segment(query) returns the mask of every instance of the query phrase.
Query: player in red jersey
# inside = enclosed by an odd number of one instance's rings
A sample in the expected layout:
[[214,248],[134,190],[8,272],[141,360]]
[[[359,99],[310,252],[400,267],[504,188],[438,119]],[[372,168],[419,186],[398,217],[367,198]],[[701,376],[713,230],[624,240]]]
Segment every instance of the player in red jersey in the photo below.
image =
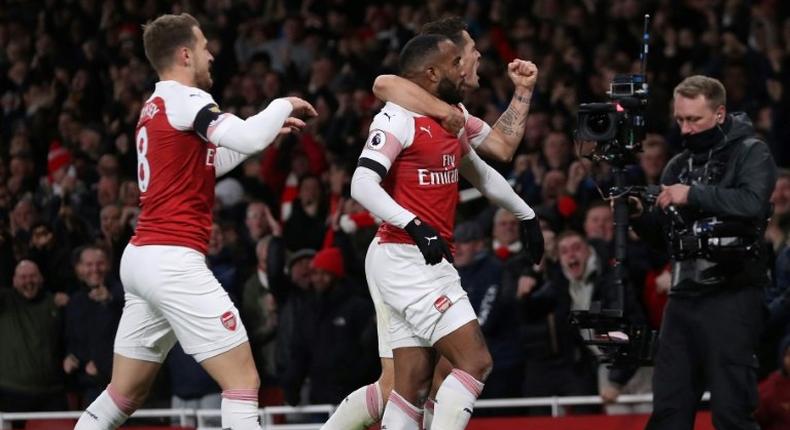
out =
[[[488,138],[492,129],[464,111],[465,124],[459,135],[448,133],[435,119],[412,112],[389,102],[373,121],[369,137],[352,180],[352,196],[384,222],[366,255],[366,273],[372,294],[379,294],[389,314],[389,347],[393,349],[395,376],[394,386],[382,419],[382,427],[389,429],[419,429],[422,422],[422,403],[433,372],[433,348],[449,360],[454,368],[438,390],[434,422],[437,428],[452,430],[465,428],[492,361],[474,313],[452,265],[452,234],[458,195],[458,179],[461,174],[488,198],[509,210],[528,224],[528,249],[538,261],[543,253],[542,237],[534,212],[512,189],[503,177],[480,159],[472,148]],[[400,64],[402,75],[451,105],[460,103],[463,76],[460,49],[447,36],[423,35],[410,40],[401,53]],[[524,73],[526,65],[518,60],[508,67],[515,73]]]
[[[511,159],[524,135],[524,124],[529,111],[531,97],[538,75],[537,67],[530,61],[518,61],[509,65],[508,72],[515,87],[515,92],[506,111],[492,128],[475,117],[469,117],[468,134],[477,134],[469,142],[476,151],[495,160],[506,161]],[[391,349],[388,344],[389,312],[380,301],[377,291],[370,289],[376,305],[379,333],[379,354],[381,358],[382,374],[376,382],[361,388],[348,395],[321,429],[328,430],[364,429],[381,418],[386,401],[392,388],[394,371]],[[448,130],[456,132],[465,126],[467,121],[463,111],[440,99],[417,84],[403,77],[392,75],[381,75],[375,81],[373,91],[383,101],[391,101],[413,112],[434,117]],[[467,30],[464,21],[457,17],[447,17],[426,24],[422,29],[421,34],[437,34],[449,37],[462,51],[463,91],[467,92],[479,88],[479,77],[477,73],[480,54]],[[446,360],[441,360],[437,366],[430,392],[425,404],[424,426],[425,430],[431,429],[433,402],[440,384],[453,368]],[[522,230],[527,230],[529,222],[522,222]]]
[[117,428],[142,404],[167,354],[176,341],[203,366],[222,389],[222,427],[236,430],[259,429],[257,400],[259,380],[245,331],[237,310],[204,261],[212,223],[215,178],[231,170],[251,154],[261,151],[279,135],[304,126],[303,120],[289,116],[294,113],[317,114],[309,103],[294,97],[274,100],[265,110],[245,120],[221,111],[207,91],[212,83],[210,68],[213,58],[197,21],[188,14],[160,16],[145,27],[143,36],[146,55],[159,77],[155,90],[142,109],[136,132],[141,212],[135,234],[122,257],[120,273],[125,290],[125,305],[115,341],[112,379],[107,388],[83,413],[75,428],[80,430]]

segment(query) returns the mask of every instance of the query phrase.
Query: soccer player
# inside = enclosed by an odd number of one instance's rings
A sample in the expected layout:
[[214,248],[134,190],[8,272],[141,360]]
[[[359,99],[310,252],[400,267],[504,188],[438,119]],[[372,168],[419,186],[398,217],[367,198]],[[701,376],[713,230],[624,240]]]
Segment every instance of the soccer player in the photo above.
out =
[[[511,160],[523,138],[525,122],[529,111],[532,94],[537,80],[538,72],[537,66],[530,61],[521,61],[525,72],[519,81],[514,80],[515,90],[508,107],[493,126],[496,138],[484,140],[475,150],[481,154],[497,161],[506,162]],[[456,133],[464,124],[465,118],[457,108],[426,91],[418,85],[402,77],[393,75],[381,75],[375,79],[373,90],[375,95],[384,102],[391,101],[413,112],[437,118],[446,129]],[[421,30],[421,34],[437,34],[447,36],[461,48],[464,77],[462,88],[466,92],[478,89],[480,85],[478,72],[480,53],[476,48],[475,42],[471,37],[463,20],[458,17],[446,17],[426,24]]]
[[[393,373],[392,350],[386,343],[388,328],[388,311],[380,302],[377,292],[371,291],[376,308],[379,325],[379,349],[382,371],[379,380],[352,393],[344,400],[322,428],[328,430],[363,429],[380,420],[393,383]],[[533,62],[523,61],[521,68],[509,69],[509,73],[516,89],[509,107],[495,124],[486,138],[471,142],[480,153],[498,161],[507,161],[511,159],[523,137],[524,127],[529,110],[531,95],[537,80],[538,71]],[[437,118],[443,127],[455,133],[465,125],[466,119],[462,111],[432,94],[417,84],[401,76],[381,75],[375,80],[373,91],[382,101],[391,101],[413,112]],[[448,17],[428,23],[422,29],[421,34],[435,34],[447,36],[462,50],[463,91],[467,92],[479,88],[479,78],[477,71],[480,56],[463,20],[457,17]],[[434,399],[439,386],[452,368],[444,359],[438,365],[430,393],[425,405],[424,425],[426,430],[430,429]],[[526,227],[526,223],[522,223],[522,230]]]
[[257,403],[259,380],[245,330],[240,320],[238,311],[206,265],[205,255],[212,225],[215,178],[231,170],[251,154],[261,151],[279,135],[304,126],[303,120],[289,116],[293,113],[317,114],[312,106],[299,98],[275,99],[265,110],[245,120],[221,111],[207,91],[212,83],[210,68],[213,58],[197,21],[188,14],[160,16],[145,27],[143,34],[145,53],[160,80],[142,108],[136,134],[141,212],[135,234],[123,254],[119,273],[125,289],[125,305],[115,340],[111,383],[80,417],[76,430],[116,429],[142,404],[167,354],[176,341],[213,377],[222,389],[221,427],[237,430],[259,429]]
[[[463,429],[468,422],[473,406],[491,366],[491,359],[474,313],[452,264],[451,244],[460,173],[491,200],[513,212],[525,225],[528,248],[537,262],[543,254],[543,244],[539,224],[532,209],[516,194],[502,176],[480,159],[472,149],[487,139],[497,137],[483,121],[464,112],[466,120],[460,136],[447,132],[435,119],[412,112],[389,102],[375,118],[352,180],[352,196],[372,213],[385,220],[366,255],[366,272],[372,296],[380,295],[387,311],[379,313],[379,320],[389,311],[389,330],[380,326],[380,350],[393,349],[395,381],[382,420],[387,429],[418,429],[422,423],[422,405],[433,371],[433,347],[454,366],[437,391],[434,426],[444,430]],[[447,36],[423,35],[410,40],[401,52],[400,67],[403,76],[449,104],[460,103],[463,78],[461,51]],[[527,73],[526,62],[518,60],[508,65],[511,76],[519,78]]]

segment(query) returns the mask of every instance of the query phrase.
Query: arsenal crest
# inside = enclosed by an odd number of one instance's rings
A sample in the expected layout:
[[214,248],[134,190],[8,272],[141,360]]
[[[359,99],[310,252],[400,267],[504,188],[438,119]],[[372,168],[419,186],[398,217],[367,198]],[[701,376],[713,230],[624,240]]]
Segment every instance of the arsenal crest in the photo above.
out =
[[452,304],[450,300],[446,295],[442,295],[434,302],[434,306],[440,313],[444,313]]
[[230,311],[226,311],[220,318],[223,326],[227,329],[231,331],[235,331],[237,324],[235,315]]

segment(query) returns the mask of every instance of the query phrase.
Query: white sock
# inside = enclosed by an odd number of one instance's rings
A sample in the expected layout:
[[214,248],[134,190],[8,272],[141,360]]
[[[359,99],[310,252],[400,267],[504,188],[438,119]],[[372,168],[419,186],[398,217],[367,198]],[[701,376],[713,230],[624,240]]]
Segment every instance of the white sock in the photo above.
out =
[[381,425],[381,430],[419,430],[423,419],[423,409],[418,408],[410,403],[393,390],[390,395],[386,406]]
[[137,409],[137,405],[129,399],[122,396],[116,392],[109,385],[86,409],[80,417],[75,427],[75,430],[114,430],[121,426],[132,413]]
[[432,398],[427,398],[424,407],[423,426],[423,430],[431,430],[432,423],[434,414],[435,402]]
[[453,369],[441,385],[437,393],[435,404],[433,423],[434,428],[444,430],[464,430],[472,414],[475,401],[482,391],[484,384],[460,369]]
[[326,423],[321,428],[321,430],[362,430],[366,429],[375,423],[381,420],[384,409],[384,402],[378,382],[357,389],[350,394],[342,401]]
[[240,430],[261,430],[258,412],[258,392],[254,389],[233,389],[222,391],[221,414],[221,425],[223,429]]

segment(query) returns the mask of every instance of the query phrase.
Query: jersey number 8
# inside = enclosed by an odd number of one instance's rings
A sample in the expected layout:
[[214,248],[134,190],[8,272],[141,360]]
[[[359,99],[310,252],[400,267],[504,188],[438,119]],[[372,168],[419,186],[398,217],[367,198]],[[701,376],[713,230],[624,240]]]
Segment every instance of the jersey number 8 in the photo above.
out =
[[146,192],[147,189],[150,182],[150,166],[147,158],[146,157],[148,149],[148,136],[146,127],[141,127],[138,132],[136,140],[137,160],[138,186],[141,192]]

